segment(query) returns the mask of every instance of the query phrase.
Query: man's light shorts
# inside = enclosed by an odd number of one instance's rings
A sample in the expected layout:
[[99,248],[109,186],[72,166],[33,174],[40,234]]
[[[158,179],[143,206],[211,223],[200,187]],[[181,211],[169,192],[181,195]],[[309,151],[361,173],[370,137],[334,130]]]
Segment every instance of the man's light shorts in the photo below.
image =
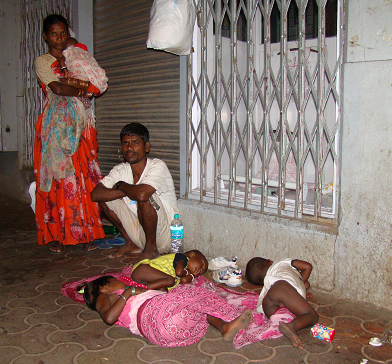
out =
[[[136,245],[143,250],[146,242],[145,234],[143,229],[139,222],[137,215],[129,209],[123,199],[118,199],[116,200],[106,202],[107,206],[115,213],[122,223],[125,230],[130,238]],[[153,201],[152,204],[156,210],[158,219],[157,226],[157,232],[156,243],[159,253],[168,253],[171,247],[170,240],[170,227],[168,221],[167,215],[159,197],[155,192],[152,196]]]

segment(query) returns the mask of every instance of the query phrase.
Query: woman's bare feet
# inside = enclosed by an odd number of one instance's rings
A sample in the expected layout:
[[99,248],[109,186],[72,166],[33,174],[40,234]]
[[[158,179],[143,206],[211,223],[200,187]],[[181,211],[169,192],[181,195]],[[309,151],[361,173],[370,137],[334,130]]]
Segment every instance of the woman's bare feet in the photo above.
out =
[[304,348],[304,344],[299,338],[295,330],[292,328],[287,324],[282,322],[282,323],[279,324],[279,329],[281,333],[287,337],[290,341],[293,347],[298,347],[296,348],[302,349]]
[[58,242],[59,241],[54,241],[51,245],[49,249],[51,253],[56,254],[61,254],[63,252],[64,248],[65,247]]
[[244,329],[249,326],[253,319],[253,316],[251,310],[246,310],[238,317],[232,321],[224,324],[223,327],[223,331],[222,336],[225,341],[232,341],[236,335],[240,330]]
[[88,243],[87,242],[84,246],[84,250],[87,252],[91,252],[97,249],[98,249],[97,245],[96,245],[92,242]]

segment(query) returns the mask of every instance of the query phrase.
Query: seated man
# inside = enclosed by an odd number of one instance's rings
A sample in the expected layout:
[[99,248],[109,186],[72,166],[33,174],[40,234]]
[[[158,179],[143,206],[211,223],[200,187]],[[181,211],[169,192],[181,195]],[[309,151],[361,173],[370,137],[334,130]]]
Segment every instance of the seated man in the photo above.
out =
[[120,133],[122,152],[125,162],[114,167],[107,176],[100,181],[91,193],[92,200],[99,203],[108,218],[119,230],[124,237],[126,242],[119,250],[110,256],[112,258],[121,256],[125,253],[143,253],[134,263],[145,259],[154,259],[162,253],[170,252],[170,224],[174,216],[178,211],[176,196],[172,177],[165,163],[159,159],[151,159],[146,156],[150,152],[149,131],[144,125],[135,122],[125,126]]

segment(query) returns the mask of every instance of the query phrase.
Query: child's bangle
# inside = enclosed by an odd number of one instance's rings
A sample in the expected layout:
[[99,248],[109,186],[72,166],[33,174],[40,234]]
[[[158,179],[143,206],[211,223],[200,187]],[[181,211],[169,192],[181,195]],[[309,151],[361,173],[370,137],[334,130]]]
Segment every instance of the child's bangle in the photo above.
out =
[[122,297],[124,300],[126,304],[127,300],[121,293],[120,295],[118,295],[117,299],[120,297]]
[[188,272],[189,271],[185,268],[183,269],[186,271],[186,275],[188,275],[192,276],[192,282],[194,278],[195,278],[193,274]]
[[133,296],[135,294],[136,290],[137,289],[133,286],[127,286],[126,285],[125,290],[130,288],[131,290],[131,296]]

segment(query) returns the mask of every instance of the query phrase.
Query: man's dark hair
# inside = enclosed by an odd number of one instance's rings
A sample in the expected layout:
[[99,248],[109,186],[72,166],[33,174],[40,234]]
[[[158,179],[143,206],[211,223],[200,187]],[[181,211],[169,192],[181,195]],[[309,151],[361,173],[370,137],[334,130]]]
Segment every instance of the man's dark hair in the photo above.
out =
[[123,127],[120,134],[120,140],[122,140],[123,136],[127,136],[134,135],[141,137],[144,143],[148,142],[149,140],[149,132],[147,128],[143,125],[139,123],[135,122],[133,122]]
[[62,23],[66,26],[67,30],[69,29],[68,22],[62,15],[56,14],[51,14],[46,17],[43,22],[43,31],[46,35],[48,33],[50,26],[54,25],[52,24]]

